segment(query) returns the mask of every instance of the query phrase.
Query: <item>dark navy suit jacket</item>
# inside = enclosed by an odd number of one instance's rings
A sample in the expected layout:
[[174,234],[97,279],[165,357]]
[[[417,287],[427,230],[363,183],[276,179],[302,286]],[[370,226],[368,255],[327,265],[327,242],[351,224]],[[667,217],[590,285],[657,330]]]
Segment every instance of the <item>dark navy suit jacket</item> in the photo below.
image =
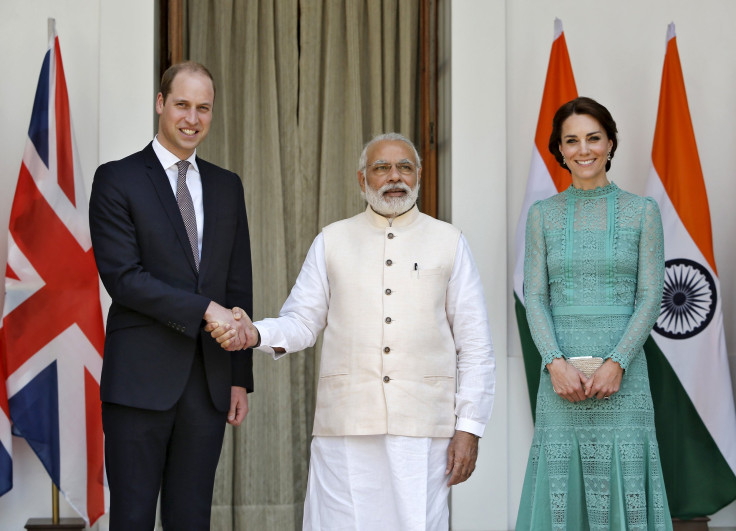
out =
[[95,258],[101,278],[113,301],[108,315],[101,385],[102,401],[152,410],[166,410],[172,407],[181,395],[187,382],[197,344],[201,342],[207,379],[212,400],[217,410],[228,411],[230,403],[230,387],[234,385],[253,390],[252,351],[226,352],[203,330],[203,316],[211,299],[227,308],[239,306],[252,316],[252,285],[250,243],[242,184],[237,175],[197,158],[202,184],[204,219],[200,271],[196,270],[186,230],[170,183],[150,143],[141,151],[121,160],[100,165],[95,175],[90,202],[90,227]]

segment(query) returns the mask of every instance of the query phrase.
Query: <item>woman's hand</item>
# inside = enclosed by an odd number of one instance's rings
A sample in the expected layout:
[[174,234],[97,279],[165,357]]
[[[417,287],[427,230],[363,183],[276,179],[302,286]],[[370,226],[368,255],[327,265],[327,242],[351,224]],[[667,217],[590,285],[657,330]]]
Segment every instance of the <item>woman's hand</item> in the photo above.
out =
[[623,369],[618,362],[608,359],[598,368],[585,385],[585,393],[586,397],[591,397],[595,396],[598,399],[608,399],[610,396],[619,391],[623,373]]
[[587,379],[583,374],[571,365],[567,363],[565,359],[561,358],[557,358],[546,366],[550,374],[553,389],[560,397],[572,402],[578,402],[586,399],[585,386]]

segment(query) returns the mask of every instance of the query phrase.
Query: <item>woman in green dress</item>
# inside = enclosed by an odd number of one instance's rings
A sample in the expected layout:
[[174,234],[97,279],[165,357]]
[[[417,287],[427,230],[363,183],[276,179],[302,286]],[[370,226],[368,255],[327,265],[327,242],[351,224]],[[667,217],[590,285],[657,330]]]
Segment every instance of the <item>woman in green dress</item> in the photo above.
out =
[[[516,530],[672,530],[659,457],[646,361],[642,347],[659,314],[663,287],[664,261],[662,224],[656,201],[623,191],[606,178],[617,147],[616,125],[607,109],[590,98],[581,97],[564,104],[555,114],[549,148],[559,163],[571,173],[572,185],[562,193],[532,205],[527,220],[524,279],[526,311],[531,333],[543,360],[537,402],[535,427],[517,520]],[[583,355],[602,359],[602,363],[589,378],[567,361]]]

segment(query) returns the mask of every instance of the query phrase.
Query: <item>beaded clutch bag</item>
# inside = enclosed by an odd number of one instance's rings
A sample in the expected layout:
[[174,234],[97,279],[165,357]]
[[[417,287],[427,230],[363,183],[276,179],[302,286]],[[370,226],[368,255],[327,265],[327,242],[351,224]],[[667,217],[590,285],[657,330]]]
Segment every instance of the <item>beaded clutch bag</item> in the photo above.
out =
[[584,374],[589,379],[593,374],[603,363],[603,358],[588,356],[582,356],[580,357],[573,357],[567,358],[567,362]]

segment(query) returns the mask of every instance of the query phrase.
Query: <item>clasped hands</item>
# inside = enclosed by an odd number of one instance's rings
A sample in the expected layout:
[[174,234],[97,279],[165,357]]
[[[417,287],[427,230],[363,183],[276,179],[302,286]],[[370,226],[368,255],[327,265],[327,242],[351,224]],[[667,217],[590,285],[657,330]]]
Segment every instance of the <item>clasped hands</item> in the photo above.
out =
[[258,340],[258,331],[245,311],[238,307],[234,307],[230,310],[212,301],[209,305],[205,314],[204,319],[207,323],[204,330],[210,333],[224,350],[233,351],[249,348],[257,344]]
[[608,358],[595,372],[590,378],[586,378],[580,371],[568,363],[562,358],[557,358],[547,365],[554,391],[558,396],[571,402],[578,402],[593,397],[600,399],[606,399],[615,393],[619,391],[623,373],[622,367],[616,362]]

